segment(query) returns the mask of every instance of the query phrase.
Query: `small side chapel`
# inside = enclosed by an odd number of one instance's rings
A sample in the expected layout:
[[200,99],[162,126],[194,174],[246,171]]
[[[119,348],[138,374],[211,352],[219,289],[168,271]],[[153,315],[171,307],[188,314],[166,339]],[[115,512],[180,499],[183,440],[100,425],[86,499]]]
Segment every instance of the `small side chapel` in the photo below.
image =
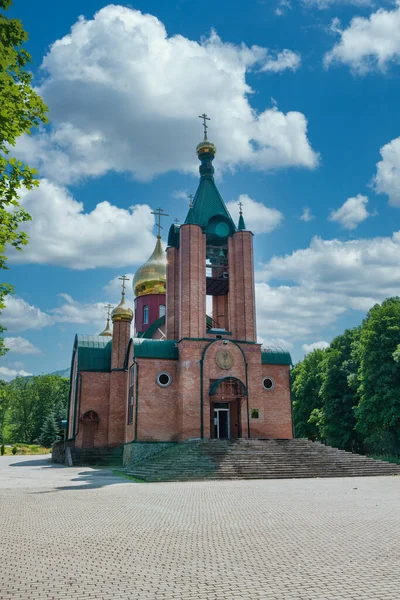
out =
[[[166,255],[161,246],[160,218],[167,215],[160,208],[155,211],[159,224],[156,246],[149,260],[136,272],[133,282],[134,313],[126,302],[126,276],[122,277],[122,299],[118,305],[108,315],[107,326],[99,336],[77,334],[73,345],[67,438],[75,449],[119,447],[129,442],[165,442],[204,438],[230,439],[243,438],[293,438],[289,377],[291,358],[287,352],[264,348],[257,342],[254,280],[253,235],[246,227],[242,210],[236,226],[215,184],[213,162],[217,149],[207,136],[206,115],[202,115],[204,122],[204,140],[196,147],[200,163],[200,181],[184,224],[174,223],[170,226]],[[206,298],[213,314],[207,315]],[[130,331],[134,319],[134,336]]]

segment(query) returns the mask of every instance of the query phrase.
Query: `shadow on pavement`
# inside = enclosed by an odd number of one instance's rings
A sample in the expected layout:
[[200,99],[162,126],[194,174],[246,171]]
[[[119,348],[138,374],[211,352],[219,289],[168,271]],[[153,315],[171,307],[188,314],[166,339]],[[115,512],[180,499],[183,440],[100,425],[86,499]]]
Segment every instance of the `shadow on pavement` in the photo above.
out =
[[51,456],[47,459],[41,459],[22,461],[23,462],[10,463],[9,467],[34,467],[36,466],[44,468],[62,468],[65,466],[51,462]]

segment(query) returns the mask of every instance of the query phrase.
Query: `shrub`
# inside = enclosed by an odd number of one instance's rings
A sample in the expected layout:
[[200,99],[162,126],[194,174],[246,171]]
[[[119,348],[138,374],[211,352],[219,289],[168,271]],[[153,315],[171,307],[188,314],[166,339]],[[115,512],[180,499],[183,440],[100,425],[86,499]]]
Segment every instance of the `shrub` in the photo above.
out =
[[12,449],[12,454],[15,455],[16,455],[18,450],[17,446],[13,446]]
[[2,457],[5,453],[5,446],[3,443],[0,448],[0,454]]

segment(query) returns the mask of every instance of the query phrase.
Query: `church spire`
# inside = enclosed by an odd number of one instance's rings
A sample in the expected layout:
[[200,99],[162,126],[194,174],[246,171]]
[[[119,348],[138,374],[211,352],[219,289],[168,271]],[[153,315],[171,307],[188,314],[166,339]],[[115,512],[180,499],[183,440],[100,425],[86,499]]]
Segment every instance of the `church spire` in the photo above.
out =
[[105,329],[98,335],[101,336],[108,337],[112,337],[112,331],[110,325],[110,311],[112,307],[112,305],[111,304],[107,304],[104,308],[108,309],[107,310],[107,323]]
[[243,205],[241,201],[240,200],[238,204],[239,206],[239,215],[238,230],[241,231],[242,231],[246,230],[245,221],[244,223],[243,213],[242,209]]
[[206,234],[208,229],[211,219],[216,218],[224,220],[225,224],[222,228],[225,232],[224,236],[233,234],[236,230],[236,228],[214,181],[214,168],[212,164],[216,154],[216,147],[208,138],[208,126],[207,122],[211,119],[204,113],[198,117],[203,120],[204,138],[196,147],[196,151],[201,164],[199,168],[200,174],[200,182],[193,201],[193,205],[189,207],[189,211],[184,224],[195,224],[200,226]]

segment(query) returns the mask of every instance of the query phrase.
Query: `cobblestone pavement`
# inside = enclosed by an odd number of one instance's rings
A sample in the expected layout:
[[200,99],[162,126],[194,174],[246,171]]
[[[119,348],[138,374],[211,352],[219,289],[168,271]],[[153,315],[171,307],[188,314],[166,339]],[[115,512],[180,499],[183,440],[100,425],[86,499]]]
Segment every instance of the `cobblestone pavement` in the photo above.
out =
[[289,600],[300,599],[400,599],[400,477],[300,480],[240,481],[140,484],[115,476],[109,471],[51,465],[48,457],[0,457],[0,600],[87,600],[132,599],[136,600],[271,599]]

